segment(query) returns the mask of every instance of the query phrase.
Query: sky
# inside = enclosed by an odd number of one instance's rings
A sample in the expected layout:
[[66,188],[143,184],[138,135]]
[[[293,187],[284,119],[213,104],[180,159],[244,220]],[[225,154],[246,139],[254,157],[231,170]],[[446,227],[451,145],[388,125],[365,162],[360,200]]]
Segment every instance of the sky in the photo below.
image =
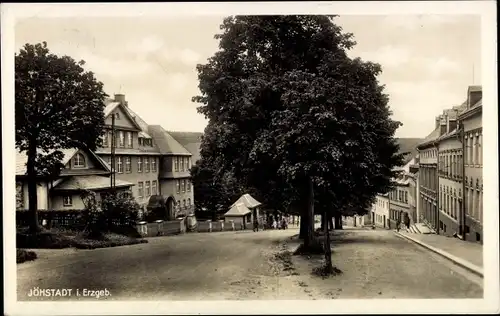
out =
[[[218,41],[213,38],[218,32],[223,16],[139,17],[38,18],[18,19],[15,28],[15,45],[16,53],[26,43],[37,43],[46,41],[50,50],[59,55],[68,55],[77,60],[86,60],[86,69],[93,71],[97,79],[104,83],[105,90],[111,97],[116,93],[124,93],[130,107],[148,123],[162,125],[166,130],[202,132],[208,122],[196,109],[199,105],[191,101],[192,97],[199,94],[196,65],[207,61],[218,49]],[[396,133],[397,137],[424,137],[433,130],[435,117],[445,109],[461,104],[465,100],[468,85],[481,84],[481,32],[480,15],[394,15],[378,16],[343,15],[334,20],[347,32],[353,33],[357,44],[348,55],[380,63],[384,69],[378,80],[385,85],[394,119],[403,123]]]

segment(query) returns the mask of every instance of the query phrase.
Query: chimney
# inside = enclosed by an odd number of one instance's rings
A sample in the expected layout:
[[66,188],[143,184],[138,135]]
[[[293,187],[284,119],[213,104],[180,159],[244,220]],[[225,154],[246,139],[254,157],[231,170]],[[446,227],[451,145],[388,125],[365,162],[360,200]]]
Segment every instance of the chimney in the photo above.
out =
[[475,105],[478,101],[482,99],[482,86],[470,86],[468,90],[468,108],[470,108]]
[[440,131],[439,135],[441,136],[447,133],[447,124],[446,115],[444,114],[442,115],[440,115]]
[[123,105],[127,106],[128,104],[125,99],[125,95],[123,94],[115,94],[114,97],[115,102],[119,102]]
[[449,130],[450,132],[456,129],[457,127],[457,120],[455,119],[453,120],[449,120]]

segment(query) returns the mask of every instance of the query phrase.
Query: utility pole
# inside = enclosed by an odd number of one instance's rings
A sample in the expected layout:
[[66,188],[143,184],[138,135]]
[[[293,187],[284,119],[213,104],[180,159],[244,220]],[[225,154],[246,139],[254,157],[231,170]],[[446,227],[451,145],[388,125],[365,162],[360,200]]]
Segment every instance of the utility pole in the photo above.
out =
[[472,65],[472,84],[476,83],[475,82],[475,67],[473,63]]
[[111,114],[112,123],[111,127],[111,167],[112,171],[110,179],[111,183],[110,188],[111,186],[111,190],[114,190],[116,184],[115,173],[115,150],[116,146],[115,127],[115,114]]

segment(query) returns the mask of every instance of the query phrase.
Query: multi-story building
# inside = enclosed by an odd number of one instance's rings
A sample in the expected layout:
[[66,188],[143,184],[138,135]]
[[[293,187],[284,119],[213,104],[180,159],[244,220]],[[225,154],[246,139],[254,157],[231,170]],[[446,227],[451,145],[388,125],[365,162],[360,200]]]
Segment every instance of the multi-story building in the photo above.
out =
[[437,167],[438,153],[437,140],[440,135],[440,119],[439,116],[436,120],[436,125],[434,130],[416,147],[419,152],[419,170],[418,174],[419,192],[419,197],[420,219],[431,228],[437,231],[439,227],[438,215],[438,182]]
[[192,184],[190,180],[190,175],[189,171],[192,165],[192,154],[175,140],[165,129],[158,125],[150,125],[149,130],[159,149],[161,154],[160,170],[158,175],[159,179],[160,189],[161,194],[167,198],[167,204],[170,212],[172,212],[172,207],[174,207],[176,213],[189,213],[194,211],[194,198]]
[[405,172],[403,170],[401,176],[395,180],[396,184],[396,187],[393,191],[389,192],[389,227],[392,228],[396,227],[396,224],[398,220],[404,221],[405,216],[410,216],[410,188],[409,175]]
[[417,154],[414,159],[413,163],[409,165],[410,181],[410,191],[413,197],[410,203],[410,208],[412,211],[412,219],[413,223],[420,223],[420,206],[419,177],[419,155]]
[[[459,106],[446,110],[436,118],[436,124],[435,129],[417,148],[420,154],[418,185],[420,199],[418,203],[417,211],[422,221],[435,230],[438,234],[449,235],[456,235],[464,240],[482,242],[483,199],[482,182],[482,90],[481,86],[469,86],[466,102]],[[437,163],[438,176],[434,175]],[[435,211],[437,204],[439,211]]]
[[389,228],[389,201],[388,194],[381,194],[377,195],[375,203],[372,206],[371,215],[372,219],[372,223],[377,227]]
[[[96,153],[107,162],[110,167],[112,166],[112,156],[111,150],[113,144],[115,151],[115,157],[114,170],[116,179],[131,182],[135,184],[132,190],[132,194],[140,205],[145,209],[151,196],[159,194],[158,183],[158,176],[160,152],[152,138],[147,132],[147,126],[141,126],[139,119],[137,115],[133,116],[124,95],[117,94],[113,100],[108,100],[105,109],[105,130],[102,147],[97,149]],[[115,142],[112,144],[112,121],[114,115],[114,128]]]
[[115,141],[113,145],[115,150],[115,170],[116,179],[131,182],[135,184],[132,190],[132,194],[145,211],[152,196],[162,196],[167,206],[166,217],[170,219],[182,214],[190,213],[194,207],[194,202],[189,175],[187,169],[191,163],[191,154],[161,127],[149,125],[144,121],[129,107],[124,95],[116,94],[112,100],[108,100],[105,110],[106,131],[103,137],[103,145],[95,152],[111,166],[112,126],[112,120],[114,115],[114,129]]
[[462,164],[462,146],[460,136],[457,127],[457,120],[459,112],[465,107],[461,106],[444,111],[440,118],[440,136],[438,140],[438,166],[439,194],[438,198],[439,210],[439,233],[444,235],[451,236],[456,234],[461,235],[461,219],[460,217],[462,205],[462,180],[463,176],[461,168]]
[[482,234],[483,208],[482,151],[482,86],[469,86],[466,107],[460,114],[458,118],[462,139],[462,149],[464,154],[463,165],[463,171],[464,179],[462,188],[464,193],[463,202],[463,222],[465,222],[464,233],[465,240],[482,242],[483,238]]

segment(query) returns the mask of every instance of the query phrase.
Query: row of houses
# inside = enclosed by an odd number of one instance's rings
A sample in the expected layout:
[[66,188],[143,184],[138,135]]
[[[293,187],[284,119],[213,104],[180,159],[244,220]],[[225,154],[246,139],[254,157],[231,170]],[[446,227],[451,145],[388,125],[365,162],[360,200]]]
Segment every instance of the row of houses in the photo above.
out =
[[[85,208],[80,195],[83,190],[95,191],[98,199],[111,190],[110,174],[115,173],[115,186],[117,190],[128,190],[145,211],[152,196],[161,196],[167,203],[166,218],[174,218],[182,214],[186,215],[194,211],[194,199],[189,170],[199,157],[199,147],[201,140],[201,133],[188,133],[170,132],[158,125],[149,125],[130,108],[123,94],[115,94],[113,99],[107,99],[104,112],[105,120],[105,131],[102,137],[102,146],[94,152],[80,148],[62,150],[64,169],[56,179],[39,178],[37,185],[38,199],[38,210],[79,210]],[[28,191],[26,179],[26,152],[16,152],[16,188],[17,210],[28,210]],[[112,122],[114,121],[114,143],[112,137]],[[112,143],[114,150],[114,163],[112,159]]]
[[455,236],[468,241],[482,242],[483,200],[482,165],[482,86],[469,86],[466,99],[461,105],[446,110],[435,118],[435,129],[415,146],[416,151],[410,154],[404,165],[400,170],[401,178],[395,179],[396,187],[394,191],[387,194],[378,195],[367,220],[379,227],[394,228],[397,221],[407,215],[412,223],[424,223],[437,234],[449,236]]
[[[410,222],[414,223],[418,221],[418,200],[417,198],[419,189],[418,184],[419,171],[418,164],[418,154],[410,151],[406,156],[404,166],[397,168],[399,172],[399,177],[394,179],[395,185],[394,190],[385,194],[381,194],[377,195],[375,202],[372,206],[370,215],[369,213],[364,223],[370,223],[376,226],[389,229],[395,228],[398,219],[404,219],[405,215],[409,217]],[[415,139],[411,139],[410,143],[416,146]]]
[[417,148],[420,154],[420,172],[419,181],[420,191],[419,198],[421,219],[438,234],[450,236],[456,235],[464,240],[482,242],[483,200],[483,193],[482,170],[483,166],[482,151],[482,86],[469,86],[466,101],[460,105],[446,110],[435,119],[435,128]]

